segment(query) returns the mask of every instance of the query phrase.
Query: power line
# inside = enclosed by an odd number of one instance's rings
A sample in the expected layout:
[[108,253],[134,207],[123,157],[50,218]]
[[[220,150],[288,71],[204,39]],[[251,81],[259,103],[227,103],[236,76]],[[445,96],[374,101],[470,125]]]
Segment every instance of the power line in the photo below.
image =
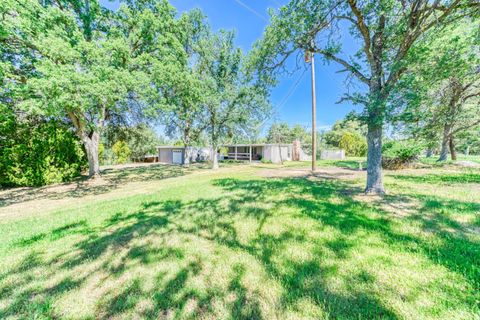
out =
[[286,95],[277,106],[277,111],[285,105],[285,104],[293,93],[295,92],[304,76],[306,72],[306,69],[304,69],[304,70],[297,80],[289,89],[289,90]]
[[234,0],[235,2],[243,7],[264,21],[268,23],[269,22],[267,18],[265,18],[265,16],[261,14],[257,11],[252,8],[244,3],[240,0]]
[[[305,68],[302,74],[301,74],[297,80],[289,89],[284,97],[280,102],[274,109],[276,109],[276,111],[278,111],[283,107],[294,92],[295,92],[304,76],[306,72]],[[267,116],[265,120],[256,127],[258,128],[262,127],[267,121],[271,119],[274,113],[272,112],[271,114]]]
[[279,7],[283,6],[276,0],[270,0],[273,2]]

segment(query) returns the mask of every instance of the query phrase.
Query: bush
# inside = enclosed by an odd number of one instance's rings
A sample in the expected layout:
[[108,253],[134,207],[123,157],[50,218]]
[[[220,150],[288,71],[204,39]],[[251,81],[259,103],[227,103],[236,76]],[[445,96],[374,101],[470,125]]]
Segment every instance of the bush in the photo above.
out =
[[351,156],[362,157],[366,155],[367,151],[367,144],[365,139],[359,134],[351,132],[342,132],[339,142],[339,147],[344,150],[347,156]]
[[4,132],[6,138],[2,144],[0,150],[0,186],[38,186],[69,181],[75,177],[79,176],[86,165],[85,154],[80,143],[77,138],[66,125],[55,121],[47,121],[31,120],[20,123],[13,120],[8,132]]
[[131,154],[131,150],[128,145],[125,141],[119,140],[121,141],[117,141],[112,147],[112,150],[114,158],[114,162],[117,164],[124,164],[130,161]]
[[104,164],[105,162],[105,145],[102,143],[100,143],[98,149],[99,160],[100,164]]
[[391,141],[387,142],[383,145],[382,152],[383,158],[382,165],[385,169],[396,170],[408,167],[417,160],[418,160],[419,156],[423,149],[423,146],[414,141],[410,140],[404,141]]

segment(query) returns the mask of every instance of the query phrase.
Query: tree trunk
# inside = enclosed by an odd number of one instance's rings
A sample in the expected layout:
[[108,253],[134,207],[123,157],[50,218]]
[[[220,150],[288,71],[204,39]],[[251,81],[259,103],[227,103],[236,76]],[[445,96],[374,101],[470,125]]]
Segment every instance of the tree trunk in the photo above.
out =
[[219,169],[218,159],[218,155],[217,148],[218,147],[214,146],[212,148],[212,169],[215,170]]
[[100,176],[99,155],[99,133],[93,132],[90,137],[86,136],[82,139],[87,155],[89,166],[89,177],[94,178]]
[[191,162],[190,160],[192,151],[191,149],[190,132],[190,126],[189,122],[186,122],[185,127],[183,133],[183,141],[185,149],[184,162],[184,166],[189,166]]
[[367,166],[367,183],[365,191],[366,194],[379,194],[381,195],[385,193],[383,182],[382,173],[382,125],[368,125],[367,141],[368,145]]
[[[100,132],[103,127],[106,113],[104,105],[102,108],[102,118],[96,126],[94,131],[87,131],[86,127],[84,122],[80,120],[79,116],[72,111],[68,111],[67,114],[71,120],[75,128],[77,135],[82,142],[85,148],[89,165],[89,177],[94,178],[100,176],[99,155]],[[82,115],[81,118],[85,119],[85,115]]]
[[457,156],[455,148],[454,139],[452,135],[451,134],[449,141],[449,145],[451,156],[451,160],[455,161],[457,160]]
[[188,166],[187,167],[190,165],[191,161],[190,161],[192,153],[192,149],[189,142],[185,142],[184,145],[185,150],[184,159],[184,166]]
[[438,160],[437,161],[439,162],[446,161],[448,157],[449,146],[450,134],[450,126],[446,124],[444,127],[444,131],[442,141],[440,156]]
[[431,158],[433,156],[433,152],[432,148],[428,148],[426,152],[426,156],[427,158]]
[[385,194],[385,189],[383,184],[382,167],[382,139],[384,119],[385,109],[387,102],[388,95],[383,91],[383,81],[382,83],[383,73],[382,61],[383,53],[383,30],[385,26],[385,19],[381,17],[378,30],[373,37],[372,44],[371,74],[372,74],[369,85],[369,104],[367,107],[368,113],[367,150],[367,182],[365,190],[365,194],[381,195]]

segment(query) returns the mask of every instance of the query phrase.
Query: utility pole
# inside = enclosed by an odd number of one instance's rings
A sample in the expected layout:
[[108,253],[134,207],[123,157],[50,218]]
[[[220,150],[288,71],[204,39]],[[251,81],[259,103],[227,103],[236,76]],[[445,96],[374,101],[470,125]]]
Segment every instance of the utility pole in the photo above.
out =
[[312,94],[312,172],[316,172],[316,159],[317,147],[316,122],[316,103],[315,68],[314,53],[310,51],[306,51],[305,55],[305,59],[306,63],[311,63],[311,72]]

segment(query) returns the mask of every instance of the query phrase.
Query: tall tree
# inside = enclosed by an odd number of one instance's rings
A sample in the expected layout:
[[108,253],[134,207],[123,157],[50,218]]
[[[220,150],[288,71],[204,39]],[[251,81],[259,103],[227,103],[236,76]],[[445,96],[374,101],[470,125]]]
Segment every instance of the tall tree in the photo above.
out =
[[234,33],[222,30],[218,33],[212,34],[202,41],[199,66],[202,79],[206,86],[208,94],[204,107],[204,117],[206,125],[206,129],[213,151],[212,168],[217,170],[218,166],[217,150],[221,143],[232,136],[239,127],[247,125],[252,119],[260,117],[270,106],[267,101],[266,92],[252,83],[245,73],[244,62],[244,56],[241,50],[234,45]]
[[122,114],[134,101],[139,102],[149,97],[158,95],[151,81],[152,74],[163,74],[168,72],[168,65],[174,65],[177,60],[182,58],[181,54],[176,54],[181,47],[176,37],[176,29],[175,10],[165,1],[154,1],[130,2],[123,4],[117,13],[102,8],[97,0],[42,1],[43,6],[32,0],[19,0],[21,8],[29,8],[32,19],[38,28],[28,28],[22,22],[22,15],[10,12],[18,27],[12,34],[9,41],[18,41],[16,34],[22,34],[21,46],[28,49],[35,57],[33,64],[36,75],[26,79],[24,87],[17,96],[20,105],[30,112],[41,114],[51,117],[68,117],[86,150],[89,164],[89,176],[99,175],[98,149],[101,131],[109,117],[115,114]]
[[205,129],[206,125],[202,118],[202,113],[207,91],[204,84],[201,79],[199,64],[200,44],[208,35],[208,29],[204,14],[199,10],[195,9],[188,13],[182,15],[179,22],[181,26],[179,36],[185,57],[177,68],[168,73],[156,84],[162,88],[164,106],[158,110],[165,125],[167,135],[171,138],[180,138],[186,150],[185,163],[189,163],[191,156],[189,153],[191,150],[192,143],[198,143],[201,135]]
[[267,142],[272,143],[291,143],[291,131],[289,126],[288,123],[282,122],[284,123],[273,123],[269,129],[267,133]]
[[455,136],[480,125],[480,49],[478,45],[480,41],[480,35],[478,27],[473,24],[471,19],[466,18],[461,21],[423,39],[417,47],[416,64],[414,71],[410,72],[400,81],[395,93],[395,100],[397,104],[406,106],[399,118],[407,134],[416,139],[424,139],[429,148],[435,147],[441,140],[441,148],[439,161],[446,161],[449,149],[451,154],[452,160],[456,160],[455,145]]
[[[341,99],[365,106],[364,118],[367,124],[368,155],[366,193],[382,194],[385,192],[382,175],[382,133],[389,111],[389,101],[392,91],[410,67],[414,53],[412,49],[421,37],[466,15],[478,13],[480,3],[470,0],[410,0],[406,1],[384,0],[379,1],[333,0],[324,1],[308,0],[291,0],[289,4],[281,8],[277,14],[273,15],[271,25],[266,29],[263,39],[255,47],[257,66],[259,72],[258,79],[274,84],[275,69],[285,65],[288,57],[299,50],[318,53],[328,61],[336,62],[353,79],[364,86],[366,90],[360,90],[352,94],[347,94]],[[357,52],[350,56],[345,56],[341,49],[344,23],[350,24],[349,34],[359,41],[360,45]]]

